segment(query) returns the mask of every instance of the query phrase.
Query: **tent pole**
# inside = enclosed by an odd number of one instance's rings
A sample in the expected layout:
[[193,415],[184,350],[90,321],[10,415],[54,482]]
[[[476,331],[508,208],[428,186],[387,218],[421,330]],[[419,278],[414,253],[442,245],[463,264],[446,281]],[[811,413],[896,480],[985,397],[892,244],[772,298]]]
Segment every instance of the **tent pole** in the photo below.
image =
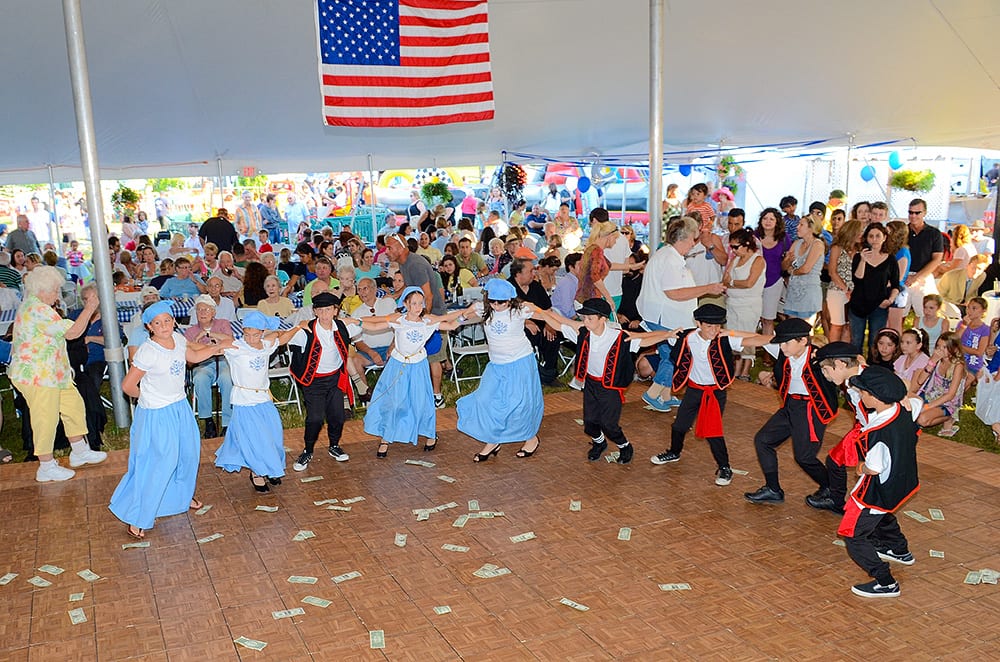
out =
[[63,0],[63,7],[69,66],[84,180],[86,191],[95,271],[105,335],[105,356],[109,370],[109,380],[116,425],[120,428],[128,428],[130,421],[129,408],[123,396],[121,385],[124,378],[123,352],[113,288],[106,228],[104,218],[98,159],[80,0]]
[[372,229],[373,244],[377,235],[378,226],[375,216],[375,209],[377,205],[377,200],[375,186],[373,159],[371,152],[367,155],[368,165],[369,183],[371,194],[371,212],[370,216]]
[[62,241],[62,233],[57,206],[57,201],[55,191],[54,175],[52,167],[50,163],[47,167],[49,179],[49,191],[52,204],[52,216],[55,221],[55,239],[54,243],[59,254],[64,256],[64,245]]
[[852,154],[855,142],[855,134],[851,133],[849,136],[849,143],[847,151],[847,158],[845,172],[845,184],[844,188],[847,199],[850,200],[849,193],[851,165]]
[[[220,195],[219,202],[219,208],[224,207],[224,192],[223,188],[224,184],[222,160],[221,157],[217,157],[218,182],[219,194]],[[209,216],[212,216],[211,212]]]
[[[663,70],[664,48],[664,0],[650,0],[650,86],[649,95],[650,99],[649,160],[649,180],[647,205],[648,221],[648,244],[651,251],[655,251],[660,245],[662,215],[663,123],[664,74]],[[624,194],[622,214],[624,219]]]

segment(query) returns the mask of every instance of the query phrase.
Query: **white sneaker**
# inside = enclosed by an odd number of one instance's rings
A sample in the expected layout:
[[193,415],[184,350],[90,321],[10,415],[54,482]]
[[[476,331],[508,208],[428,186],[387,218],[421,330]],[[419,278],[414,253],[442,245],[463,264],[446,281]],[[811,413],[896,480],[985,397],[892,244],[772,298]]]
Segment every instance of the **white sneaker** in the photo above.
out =
[[53,460],[49,462],[40,462],[39,467],[36,472],[36,482],[51,482],[64,481],[70,479],[75,475],[75,471],[63,467]]
[[89,448],[82,451],[71,451],[69,458],[69,463],[71,467],[76,468],[88,464],[98,464],[106,460],[108,453],[101,451],[96,451]]

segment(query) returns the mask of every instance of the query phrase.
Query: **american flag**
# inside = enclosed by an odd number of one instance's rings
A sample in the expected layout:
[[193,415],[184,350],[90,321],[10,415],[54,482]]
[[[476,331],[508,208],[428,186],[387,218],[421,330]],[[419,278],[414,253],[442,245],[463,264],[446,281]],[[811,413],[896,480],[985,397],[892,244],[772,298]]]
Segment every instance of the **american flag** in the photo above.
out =
[[489,50],[487,0],[317,0],[318,44],[320,59],[320,80],[325,124],[333,126],[366,127],[410,127],[489,120],[495,116]]

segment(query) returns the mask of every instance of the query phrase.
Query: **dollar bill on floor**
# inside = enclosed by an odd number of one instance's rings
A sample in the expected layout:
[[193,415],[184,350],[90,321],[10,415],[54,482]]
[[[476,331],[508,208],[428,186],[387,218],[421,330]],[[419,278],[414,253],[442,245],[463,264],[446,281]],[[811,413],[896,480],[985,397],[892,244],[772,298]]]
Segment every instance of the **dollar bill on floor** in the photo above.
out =
[[438,615],[444,615],[442,614],[452,613],[452,609],[447,604],[442,606],[437,606],[433,607],[434,613]]
[[68,611],[72,626],[80,624],[87,622],[87,618],[83,608],[76,608]]
[[327,507],[328,510],[343,512],[349,512],[352,510],[352,506],[332,505]]
[[458,507],[458,503],[453,501],[441,505],[437,507],[442,511],[448,509],[456,508]]
[[691,586],[686,583],[671,583],[667,584],[660,584],[658,585],[661,591],[676,591],[691,590]]
[[750,474],[747,470],[735,469],[731,469],[734,475],[738,475],[745,476]]
[[246,648],[257,651],[262,651],[267,646],[266,642],[256,640],[241,636],[233,642]]
[[620,541],[631,541],[632,529],[628,527],[621,527],[618,533],[617,539]]
[[339,584],[353,579],[362,577],[361,573],[357,571],[350,571],[350,572],[339,575],[331,578],[333,582]]
[[573,512],[580,512],[582,508],[582,501],[578,500],[571,500],[569,506],[569,510]]
[[200,508],[195,511],[195,515],[203,515],[213,508],[213,505],[209,504],[208,505],[204,505]]
[[834,539],[832,544],[838,546],[842,547],[846,547],[846,543],[843,539],[839,538],[835,539]]
[[921,523],[926,523],[932,521],[920,513],[912,510],[907,510],[903,514]]
[[332,601],[313,596],[306,596],[300,601],[304,603],[326,609],[328,607],[332,604]]
[[258,505],[255,509],[255,511],[260,511],[264,512],[273,513],[278,512],[279,508],[276,506],[272,506]]
[[301,530],[293,536],[292,541],[298,542],[314,538],[316,537],[313,531],[309,530]]
[[10,583],[18,576],[18,573],[8,573],[0,577],[0,586],[6,585]]
[[81,601],[84,599],[85,593],[73,593],[69,595],[69,602]]
[[931,508],[928,512],[932,521],[944,521],[945,519],[942,510],[935,508]]
[[101,579],[101,577],[89,569],[85,569],[76,573],[76,574],[86,581],[93,582]]
[[322,476],[313,476],[309,477],[301,478],[300,481],[302,483],[309,483],[323,480],[325,478]]
[[370,649],[385,649],[385,638],[384,631],[380,630],[369,631],[370,639]]
[[935,550],[931,549],[933,550],[929,550],[929,556],[932,558],[945,558],[945,554],[943,551]]
[[323,499],[325,500],[313,501],[314,506],[320,506],[339,503],[337,499]]
[[122,550],[141,548],[150,548],[150,541],[142,541],[140,542],[126,543],[122,544]]
[[454,521],[452,526],[458,528],[463,528],[471,517],[468,515],[464,514],[461,515]]
[[290,609],[282,610],[272,612],[273,619],[276,620],[298,616],[305,614],[305,610],[300,607]]
[[432,468],[436,466],[435,463],[430,462],[421,460],[411,460],[407,459],[409,460],[405,460],[404,464],[419,466],[427,468]]
[[620,451],[615,451],[604,456],[607,463],[616,463],[620,456]]
[[456,479],[452,477],[445,475],[438,475],[437,478],[438,479],[444,482],[451,484],[456,482]]
[[978,571],[969,571],[967,574],[963,583],[971,585],[977,585],[981,583],[981,573]]
[[222,533],[214,533],[209,536],[201,538],[196,540],[197,544],[203,544],[208,543],[221,538],[224,537]]
[[468,500],[468,511],[476,511],[480,510],[480,504],[478,499]]
[[407,534],[400,533],[396,533],[394,540],[394,545],[398,547],[402,548],[406,546],[407,538]]
[[58,567],[53,565],[46,564],[38,568],[39,571],[44,572],[51,575],[56,576],[63,573],[64,569]]
[[466,553],[471,549],[469,547],[451,544],[443,544],[441,548],[446,551]]
[[996,585],[998,582],[998,578],[1000,578],[1000,573],[988,568],[979,570],[981,583]]
[[416,517],[416,521],[427,521],[429,518],[430,511],[424,511],[419,513],[418,513]]
[[559,600],[559,603],[568,606],[578,611],[589,611],[589,607],[564,597]]
[[31,577],[27,582],[37,587],[42,588],[48,587],[52,585],[52,583],[38,576]]
[[[581,426],[584,425],[584,421],[581,419],[574,419],[574,422],[579,425]],[[652,409],[650,406],[649,409]]]
[[518,535],[512,536],[509,538],[512,543],[519,543],[531,540],[536,539],[536,535],[532,532],[529,531]]
[[297,576],[293,575],[288,578],[287,581],[294,584],[315,584],[318,582],[318,578],[309,576]]
[[341,503],[344,505],[348,505],[360,502],[365,501],[365,497],[361,496],[350,498],[342,500]]

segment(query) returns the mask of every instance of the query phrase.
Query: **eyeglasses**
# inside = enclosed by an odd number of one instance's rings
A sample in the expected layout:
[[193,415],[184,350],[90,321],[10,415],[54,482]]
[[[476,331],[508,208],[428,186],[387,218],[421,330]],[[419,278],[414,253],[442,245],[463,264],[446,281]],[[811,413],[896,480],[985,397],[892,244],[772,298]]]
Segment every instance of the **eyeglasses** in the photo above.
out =
[[742,246],[739,244],[730,244],[730,249],[735,250],[739,249]]
[[912,210],[908,210],[908,214],[911,215],[920,215],[926,212],[924,211],[926,210],[916,210],[918,211]]

